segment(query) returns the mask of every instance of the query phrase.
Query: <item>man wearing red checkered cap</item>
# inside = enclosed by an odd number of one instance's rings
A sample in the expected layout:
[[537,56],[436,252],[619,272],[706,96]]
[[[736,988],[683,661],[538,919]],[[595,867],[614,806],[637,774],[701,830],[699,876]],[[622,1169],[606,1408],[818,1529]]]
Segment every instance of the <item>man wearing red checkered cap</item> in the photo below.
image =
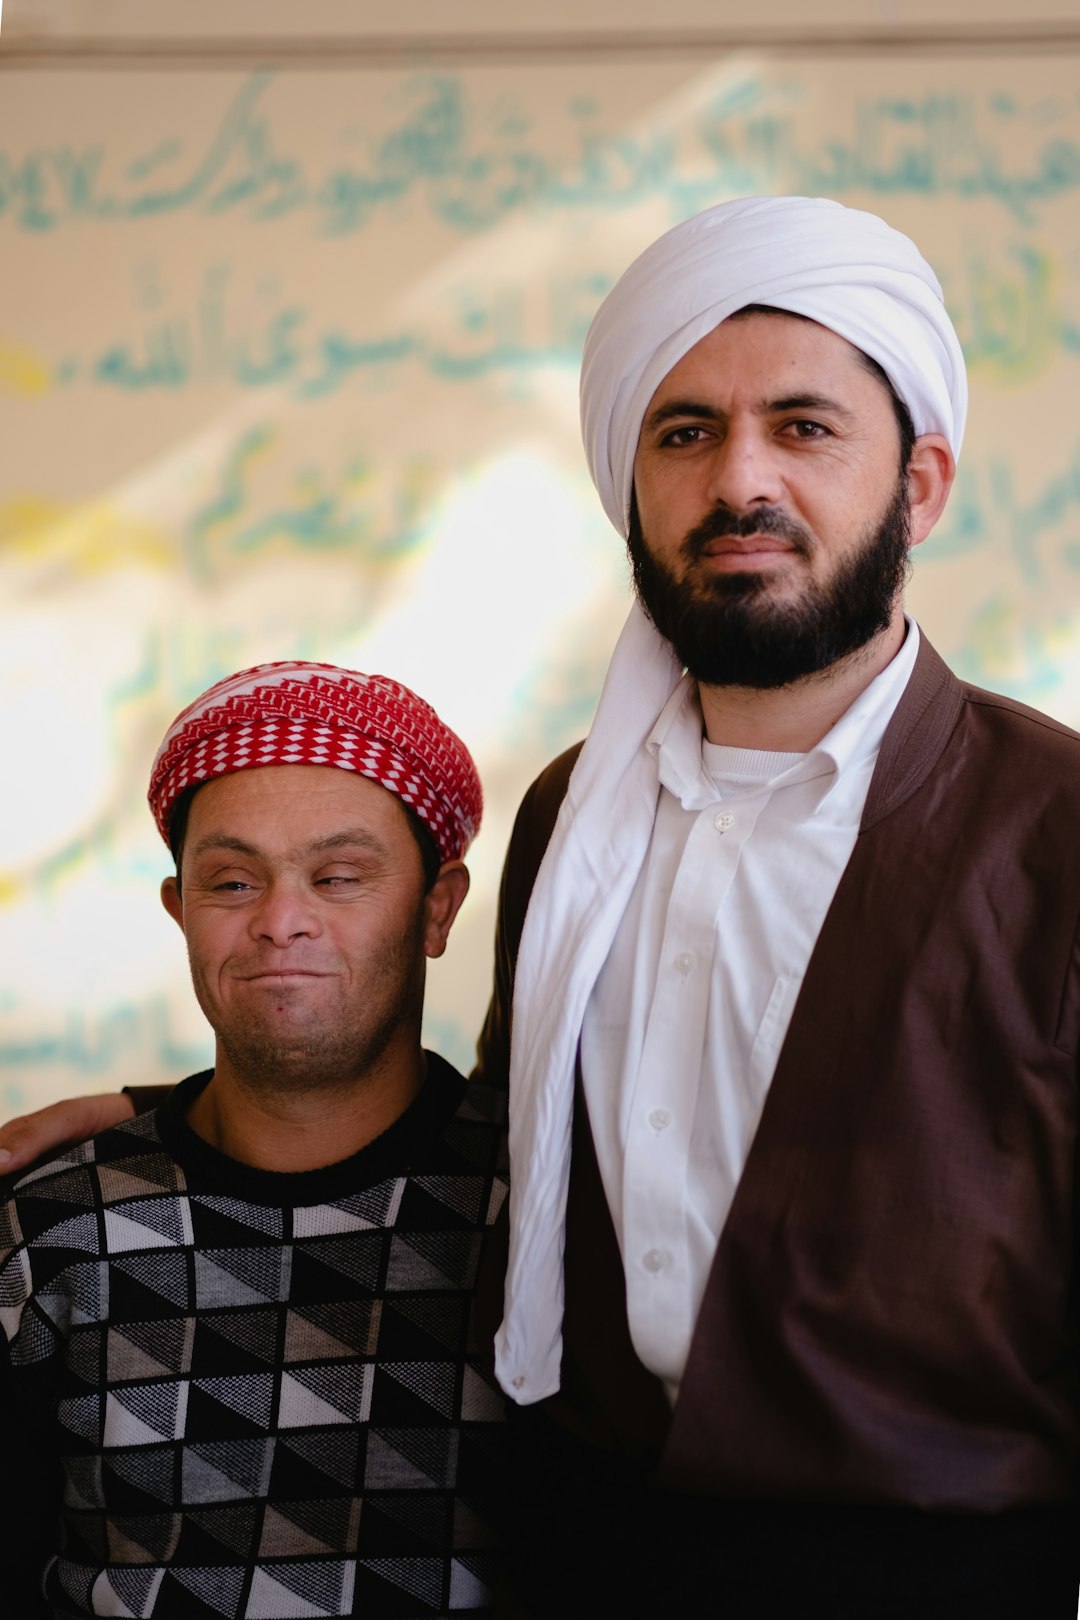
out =
[[214,1077],[193,1107],[220,1145],[250,1152],[263,1127],[264,1099],[308,1095],[350,1096],[343,1118],[336,1107],[322,1111],[317,1147],[309,1124],[284,1163],[276,1136],[279,1101],[275,1101],[269,1167],[306,1169],[385,1129],[417,1094],[424,1068],[419,1039],[425,960],[440,955],[469,881],[460,859],[479,822],[483,799],[476,770],[464,746],[422,699],[392,680],[310,663],[286,662],[260,666],[219,682],[176,718],[155,758],[149,794],[152,812],[178,863],[178,874],[163,883],[162,901],[187,938],[196,993],[218,1040]]
[[440,955],[469,884],[462,858],[481,820],[481,785],[468,751],[425,702],[395,681],[311,663],[275,663],[217,683],[174,721],[153,763],[149,804],[177,865],[162,887],[163,905],[184,933],[197,998],[216,1036],[214,1069],[183,1082],[157,1107],[30,1173],[0,1207],[0,1417],[15,1455],[27,1459],[11,1530],[4,1596],[13,1613],[211,1615],[484,1614],[491,1604],[492,1511],[504,1405],[470,1339],[470,1305],[482,1240],[506,1193],[502,1104],[420,1045],[425,962]]

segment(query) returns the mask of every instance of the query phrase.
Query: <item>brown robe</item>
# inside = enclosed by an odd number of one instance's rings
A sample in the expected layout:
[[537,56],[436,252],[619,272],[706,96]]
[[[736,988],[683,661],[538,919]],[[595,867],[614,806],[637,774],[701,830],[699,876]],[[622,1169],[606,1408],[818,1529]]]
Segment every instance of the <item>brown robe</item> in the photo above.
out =
[[[563,1388],[545,1407],[561,1426],[627,1458],[656,1464],[662,1485],[698,1496],[768,1502],[881,1504],[973,1513],[1073,1500],[1080,1494],[1080,1338],[1077,1239],[1078,1040],[1080,1036],[1080,737],[1043,715],[959,682],[923,640],[912,678],[884,738],[855,846],[812,954],[751,1152],[713,1263],[674,1414],[630,1347],[621,1265],[578,1086],[567,1237]],[[526,795],[513,833],[501,890],[494,995],[479,1047],[480,1072],[497,1084],[507,1075],[513,965],[529,894],[576,756],[576,749],[552,763]]]

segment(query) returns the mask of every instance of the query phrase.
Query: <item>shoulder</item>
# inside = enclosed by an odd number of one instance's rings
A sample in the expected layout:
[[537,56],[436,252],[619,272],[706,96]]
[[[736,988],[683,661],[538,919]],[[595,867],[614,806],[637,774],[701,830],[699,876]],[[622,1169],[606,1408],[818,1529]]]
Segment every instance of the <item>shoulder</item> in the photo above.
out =
[[44,1198],[50,1195],[75,1197],[77,1186],[94,1186],[97,1166],[133,1156],[143,1156],[161,1148],[154,1115],[146,1114],[122,1122],[34,1166],[24,1173],[10,1178],[9,1196],[17,1201]]
[[524,885],[527,897],[553,831],[575,764],[583,746],[581,741],[551,761],[527,789],[517,813],[508,849],[506,868],[507,877]]
[[1010,821],[1014,813],[1023,813],[1034,826],[1036,816],[1045,834],[1054,828],[1057,836],[1070,838],[1080,809],[1080,734],[1054,718],[1007,696],[961,683],[962,707],[954,741],[945,762],[958,788],[965,784],[1002,810],[1007,807]]
[[[150,1189],[164,1191],[172,1173],[150,1115],[115,1127],[20,1176],[0,1207],[0,1325],[9,1344],[12,1363],[21,1366],[47,1362],[57,1351],[74,1319],[92,1320],[100,1302],[100,1262],[108,1252],[111,1208]],[[30,1304],[35,1296],[48,1296],[53,1302],[46,1310]]]
[[41,1164],[15,1179],[0,1209],[0,1254],[9,1252],[16,1233],[17,1242],[32,1248],[47,1237],[49,1250],[76,1250],[84,1254],[100,1249],[99,1212],[112,1203],[153,1190],[160,1193],[176,1189],[177,1168],[160,1140],[155,1113],[129,1119]]
[[478,1051],[478,1067],[494,1074],[504,1072],[508,1061],[510,990],[512,968],[533,886],[548,845],[583,742],[562,753],[546,767],[527,789],[516,816],[504,863],[499,896],[496,947],[496,989]]
[[1075,800],[1080,780],[1080,737],[1067,726],[1011,698],[970,685],[955,675],[923,636],[912,674],[883,738],[863,817],[863,831],[874,826],[919,795],[923,804],[932,785],[947,792],[954,815],[961,816],[992,798],[1000,805],[1003,794],[1025,808],[1057,797]]
[[498,1161],[507,1122],[507,1102],[504,1090],[488,1084],[475,1076],[465,1079],[446,1059],[428,1050],[429,1083],[437,1089],[443,1100],[443,1137],[478,1164]]
[[520,827],[535,837],[542,834],[545,847],[566,793],[573,769],[584,745],[583,741],[575,744],[551,761],[530,785],[523,797],[515,825],[515,834]]
[[1079,758],[1080,733],[1048,715],[1004,694],[980,688],[961,679],[951,670],[923,634],[911,679],[898,707],[892,730],[908,734],[907,741],[940,731],[943,743],[955,725],[985,734],[1018,747],[1047,750],[1066,759]]
[[1001,694],[960,682],[961,692],[972,722],[1026,747],[1046,752],[1080,767],[1080,733],[1043,712]]
[[[492,1223],[508,1189],[505,1093],[477,1079],[466,1080],[445,1059],[428,1050],[427,1100],[434,1129],[415,1138],[407,1182],[410,1190],[418,1187],[445,1207],[444,1218],[450,1224],[481,1228]],[[400,1221],[407,1226],[416,1215],[415,1198],[407,1191]]]

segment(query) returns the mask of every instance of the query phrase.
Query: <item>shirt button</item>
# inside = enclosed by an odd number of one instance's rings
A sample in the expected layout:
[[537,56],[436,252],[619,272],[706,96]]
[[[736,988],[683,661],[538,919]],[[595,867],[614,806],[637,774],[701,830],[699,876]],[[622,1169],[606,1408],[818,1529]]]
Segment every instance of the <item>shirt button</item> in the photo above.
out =
[[688,952],[683,952],[676,956],[674,960],[674,968],[680,975],[685,976],[691,972],[695,964],[694,956]]
[[655,1248],[647,1251],[643,1257],[643,1265],[648,1272],[656,1274],[664,1269],[670,1258],[666,1251],[662,1249]]
[[648,1116],[648,1123],[658,1133],[666,1129],[671,1122],[671,1113],[665,1108],[655,1108]]
[[717,830],[722,834],[735,826],[735,818],[733,814],[724,812],[718,812],[714,818],[714,824]]

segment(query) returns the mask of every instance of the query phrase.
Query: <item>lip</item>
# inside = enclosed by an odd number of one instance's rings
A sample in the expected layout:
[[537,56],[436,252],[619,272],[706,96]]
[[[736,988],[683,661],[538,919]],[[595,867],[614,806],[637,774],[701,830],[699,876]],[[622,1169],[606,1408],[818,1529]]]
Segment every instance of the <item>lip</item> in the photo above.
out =
[[291,980],[326,978],[333,975],[312,970],[292,969],[280,969],[278,970],[269,970],[255,974],[238,976],[242,982],[254,983],[271,981],[275,983]]
[[761,534],[744,537],[722,537],[710,541],[700,549],[699,559],[714,569],[735,571],[757,563],[765,566],[793,555],[795,550],[788,542],[771,535]]

